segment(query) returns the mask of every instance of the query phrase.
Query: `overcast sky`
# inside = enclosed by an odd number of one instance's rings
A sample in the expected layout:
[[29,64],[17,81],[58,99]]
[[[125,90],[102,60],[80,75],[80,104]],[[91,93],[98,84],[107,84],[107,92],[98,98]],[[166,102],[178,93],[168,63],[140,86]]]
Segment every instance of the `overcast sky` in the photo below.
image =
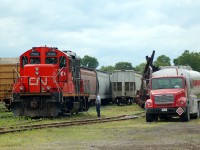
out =
[[17,57],[27,50],[37,46],[46,46],[57,47],[61,50],[73,50],[78,56],[83,57],[86,55],[97,58],[99,62],[99,67],[111,65],[115,66],[115,63],[123,61],[132,63],[134,67],[139,64],[145,62],[145,55],[151,55],[153,50],[156,51],[154,60],[161,55],[169,56],[172,62],[174,58],[179,57],[186,50],[200,52],[200,0],[0,0],[0,57]]

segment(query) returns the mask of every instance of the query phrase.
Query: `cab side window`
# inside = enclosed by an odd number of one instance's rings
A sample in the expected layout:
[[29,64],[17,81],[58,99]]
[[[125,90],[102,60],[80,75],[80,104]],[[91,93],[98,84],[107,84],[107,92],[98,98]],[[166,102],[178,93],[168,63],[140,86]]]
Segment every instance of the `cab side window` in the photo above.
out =
[[21,67],[24,68],[24,65],[28,64],[28,58],[25,56],[23,56],[22,59]]
[[60,57],[59,66],[60,68],[65,67],[66,67],[67,63],[66,62],[66,57],[62,56]]

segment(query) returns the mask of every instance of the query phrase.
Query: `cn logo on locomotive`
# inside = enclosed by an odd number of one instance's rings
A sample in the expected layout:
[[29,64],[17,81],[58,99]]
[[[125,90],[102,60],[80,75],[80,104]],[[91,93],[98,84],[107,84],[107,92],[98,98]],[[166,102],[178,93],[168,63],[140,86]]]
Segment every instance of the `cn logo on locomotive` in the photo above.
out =
[[[29,81],[29,85],[38,85],[40,80],[39,76],[38,78],[32,77],[30,77]],[[43,79],[41,79],[41,83],[44,85],[47,85],[48,81],[46,77]]]
[[62,77],[67,75],[66,74],[64,71],[63,71],[62,70],[60,74]]

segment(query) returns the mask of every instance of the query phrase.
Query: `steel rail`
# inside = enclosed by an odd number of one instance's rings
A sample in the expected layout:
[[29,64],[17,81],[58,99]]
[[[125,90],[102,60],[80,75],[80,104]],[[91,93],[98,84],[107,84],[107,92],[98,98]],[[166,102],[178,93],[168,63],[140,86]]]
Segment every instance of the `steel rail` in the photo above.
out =
[[143,111],[142,113],[140,113],[132,115],[124,115],[113,117],[100,118],[92,119],[80,120],[70,121],[56,122],[44,124],[26,125],[15,127],[17,126],[12,126],[8,128],[0,128],[0,134],[4,134],[9,133],[18,132],[30,130],[36,129],[53,128],[65,127],[69,126],[82,125],[98,123],[103,123],[116,121],[120,121],[134,119],[141,117],[140,115],[144,113]]

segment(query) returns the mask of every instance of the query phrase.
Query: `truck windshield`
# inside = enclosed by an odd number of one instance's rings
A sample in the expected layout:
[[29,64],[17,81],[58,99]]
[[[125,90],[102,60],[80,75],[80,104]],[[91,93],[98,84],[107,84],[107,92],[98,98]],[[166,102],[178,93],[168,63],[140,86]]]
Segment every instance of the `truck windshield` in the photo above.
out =
[[152,81],[152,90],[159,89],[170,89],[179,88],[183,88],[183,83],[182,85],[183,81],[182,83],[182,78],[153,78]]

